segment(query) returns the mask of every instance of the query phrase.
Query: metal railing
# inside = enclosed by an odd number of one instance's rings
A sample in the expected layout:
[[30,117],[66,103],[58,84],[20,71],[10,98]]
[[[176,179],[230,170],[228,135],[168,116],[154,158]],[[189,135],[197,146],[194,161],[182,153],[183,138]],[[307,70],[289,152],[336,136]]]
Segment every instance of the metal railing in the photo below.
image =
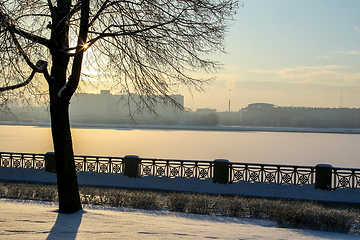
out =
[[75,167],[77,172],[86,172],[107,173],[121,173],[123,169],[123,158],[121,157],[110,157],[88,156],[82,156],[76,155],[75,158]]
[[192,177],[200,179],[213,178],[213,161],[202,161],[180,160],[153,159],[145,158],[139,159],[140,162],[141,176],[153,175],[154,176],[174,178],[177,177],[188,178],[192,178]]
[[268,164],[237,163],[230,163],[230,182],[246,181],[249,182],[261,182],[281,184],[296,184],[294,185],[315,184],[315,167],[307,166],[278,165]]
[[333,168],[332,171],[332,181],[333,179],[332,187],[333,189],[342,188],[360,188],[360,169],[355,169],[337,168]]
[[21,153],[15,153],[1,152],[0,155],[0,167],[24,168],[41,169],[45,167],[45,154],[41,154]]
[[[233,183],[241,181],[252,182],[259,182],[281,184],[292,184],[297,185],[312,184],[316,184],[316,167],[310,166],[279,165],[269,164],[239,163],[228,162],[227,183]],[[213,179],[215,183],[214,169],[215,167],[214,161],[180,160],[164,159],[142,158],[136,158],[138,165],[138,172],[137,176],[146,176],[151,175],[161,177],[175,178],[178,177],[182,178]],[[125,157],[82,156],[77,155],[75,158],[75,167],[78,172],[85,172],[108,173],[116,174],[125,172]],[[23,168],[41,169],[45,167],[46,162],[45,158],[46,154],[18,153],[0,152],[0,167]],[[347,188],[360,188],[360,169],[348,168],[337,168],[331,167],[331,183],[328,189]]]

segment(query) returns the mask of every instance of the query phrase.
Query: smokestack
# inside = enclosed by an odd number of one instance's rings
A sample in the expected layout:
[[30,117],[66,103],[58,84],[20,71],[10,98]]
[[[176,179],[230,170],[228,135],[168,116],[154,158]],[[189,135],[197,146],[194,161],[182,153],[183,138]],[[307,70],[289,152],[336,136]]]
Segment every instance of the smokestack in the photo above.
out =
[[230,98],[229,101],[229,107],[228,111],[230,112]]
[[343,102],[343,92],[341,89],[340,103],[340,107],[338,108],[342,108]]

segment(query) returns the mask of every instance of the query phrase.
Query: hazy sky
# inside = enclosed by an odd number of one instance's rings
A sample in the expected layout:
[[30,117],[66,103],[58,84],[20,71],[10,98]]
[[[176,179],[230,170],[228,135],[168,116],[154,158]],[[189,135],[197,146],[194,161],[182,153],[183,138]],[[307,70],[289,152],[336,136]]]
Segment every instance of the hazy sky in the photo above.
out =
[[193,109],[206,107],[215,108],[219,111],[227,110],[229,98],[231,99],[231,110],[236,111],[250,103],[265,102],[285,106],[339,107],[342,103],[342,107],[360,107],[360,0],[244,0],[244,7],[240,8],[235,22],[230,29],[227,39],[227,55],[212,56],[226,65],[223,69],[216,74],[216,81],[206,88],[206,93],[193,93],[193,97],[185,92],[181,92],[185,97],[185,106]]

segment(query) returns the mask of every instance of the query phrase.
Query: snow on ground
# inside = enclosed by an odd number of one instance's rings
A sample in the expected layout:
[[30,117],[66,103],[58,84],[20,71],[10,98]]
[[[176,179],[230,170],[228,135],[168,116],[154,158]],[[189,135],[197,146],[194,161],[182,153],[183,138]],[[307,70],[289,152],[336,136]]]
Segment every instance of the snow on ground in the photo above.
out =
[[285,228],[278,228],[275,222],[267,220],[201,215],[163,211],[126,209],[84,205],[84,210],[70,215],[56,213],[58,206],[54,203],[35,201],[26,201],[7,199],[0,199],[0,239],[47,239],[51,240],[58,239],[129,239],[249,239],[358,239],[358,236],[344,234]]
[[[278,228],[275,222],[267,220],[201,215],[163,211],[127,209],[88,205],[84,205],[84,210],[70,215],[58,214],[58,208],[57,203],[27,200],[19,200],[0,198],[0,239],[116,239],[243,239],[358,239],[359,236],[344,234],[285,228]],[[332,192],[315,189],[314,185],[300,186],[240,182],[232,184],[214,184],[211,179],[204,180],[179,178],[171,179],[165,177],[161,178],[152,176],[137,178],[136,179],[123,176],[123,174],[105,174],[78,172],[78,178],[79,184],[125,187],[134,188],[146,188],[217,193],[237,194],[259,196],[277,197],[352,202],[360,202],[360,189],[339,189]],[[51,183],[56,183],[56,174],[49,173],[44,170],[6,168],[0,167],[0,179],[7,180],[37,181]]]
[[[330,191],[315,189],[315,185],[305,185],[301,186],[295,185],[284,185],[261,183],[251,183],[242,181],[231,184],[223,184],[213,183],[213,179],[207,179],[201,180],[193,178],[172,178],[151,176],[136,178],[130,178],[122,174],[78,172],[78,180],[79,184],[86,185],[111,186],[115,187],[134,188],[156,189],[186,191],[192,191],[208,193],[231,194],[236,194],[250,196],[279,197],[288,198],[327,201],[344,202],[360,203],[360,189],[338,189],[334,191]],[[39,170],[32,169],[10,168],[0,167],[0,179],[7,180],[38,181],[39,182],[56,183],[56,174],[47,172],[43,169]]]

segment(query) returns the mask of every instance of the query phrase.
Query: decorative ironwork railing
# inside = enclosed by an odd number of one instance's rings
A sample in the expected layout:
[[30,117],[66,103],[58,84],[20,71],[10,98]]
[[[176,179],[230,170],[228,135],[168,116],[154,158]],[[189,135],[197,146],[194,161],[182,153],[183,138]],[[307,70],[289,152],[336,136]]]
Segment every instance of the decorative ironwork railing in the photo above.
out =
[[[229,183],[234,183],[239,181],[302,185],[307,184],[316,184],[316,172],[317,167],[307,166],[282,165],[266,164],[242,163],[234,163],[228,162],[227,177]],[[209,161],[177,160],[166,159],[136,158],[137,164],[137,176],[146,176],[151,175],[160,177],[177,178],[175,177],[204,179],[213,178],[215,183],[214,169],[215,167],[215,161]],[[125,173],[125,157],[82,156],[75,156],[75,165],[76,171],[81,172],[112,173]],[[0,152],[0,167],[25,168],[41,169],[45,167],[46,162],[45,158],[46,154],[16,153]],[[346,188],[360,188],[360,169],[342,168],[335,168],[331,166],[331,181],[329,189]]]
[[75,167],[77,172],[86,172],[107,173],[121,173],[123,169],[123,158],[119,157],[108,157],[86,156],[82,156],[76,155],[75,158]]
[[239,163],[238,163],[230,163],[230,179],[229,177],[231,183],[240,181],[257,182],[261,182],[283,184],[296,184],[294,185],[315,184],[315,167],[305,166],[278,165],[266,164]]
[[153,175],[154,176],[174,178],[175,177],[190,178],[192,177],[200,179],[213,178],[213,161],[202,161],[180,160],[176,160],[154,159],[143,158],[138,160],[140,161],[141,176]]
[[353,169],[337,168],[333,168],[332,171],[332,177],[333,181],[332,186],[333,189],[342,188],[360,188],[360,169]]
[[27,168],[40,169],[45,167],[45,154],[39,154],[19,153],[6,153],[2,152],[1,154],[0,152],[0,167],[24,168]]

